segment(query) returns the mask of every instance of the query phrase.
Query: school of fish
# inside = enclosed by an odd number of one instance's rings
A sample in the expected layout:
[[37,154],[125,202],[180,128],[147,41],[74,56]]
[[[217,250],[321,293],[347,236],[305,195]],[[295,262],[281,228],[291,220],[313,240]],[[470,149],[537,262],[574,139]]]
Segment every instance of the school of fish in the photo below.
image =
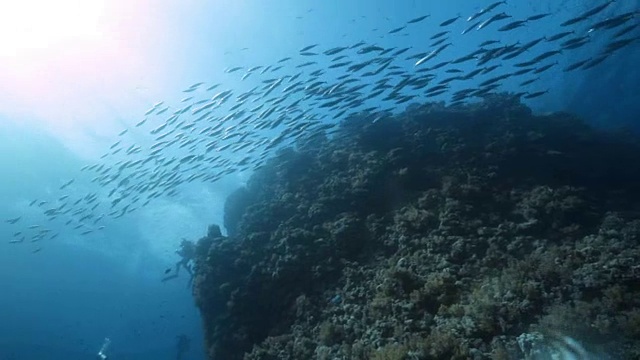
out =
[[[250,77],[259,79],[261,85],[240,93],[216,83],[198,82],[187,88],[179,109],[159,101],[130,129],[123,129],[98,163],[84,166],[81,170],[88,175],[96,190],[88,193],[76,189],[77,179],[70,179],[58,186],[59,196],[49,199],[34,199],[28,206],[41,208],[44,220],[38,224],[26,223],[22,215],[7,219],[6,223],[16,227],[9,243],[38,243],[32,252],[40,252],[39,242],[54,239],[69,229],[84,237],[103,230],[110,219],[122,217],[148,205],[156,198],[176,196],[183,185],[196,181],[212,183],[232,173],[257,170],[279,148],[323,134],[333,135],[340,120],[353,113],[369,113],[374,122],[408,101],[420,102],[446,95],[449,106],[460,106],[492,92],[501,91],[502,81],[516,78],[519,88],[515,95],[527,99],[539,98],[549,91],[540,80],[539,74],[558,66],[565,72],[585,70],[595,67],[620,50],[638,41],[638,10],[621,14],[602,16],[614,1],[610,0],[572,18],[563,20],[553,33],[540,34],[537,38],[504,43],[499,39],[488,39],[464,56],[453,58],[447,57],[447,50],[455,47],[455,39],[491,27],[498,32],[513,32],[525,27],[534,28],[539,20],[554,16],[546,12],[518,20],[500,9],[508,6],[506,1],[495,2],[466,17],[456,16],[433,23],[442,30],[424,38],[431,43],[399,48],[381,46],[363,41],[325,49],[321,44],[311,44],[299,50],[298,56],[285,57],[275,63],[249,67],[237,66],[223,70],[227,74],[237,73],[242,81]],[[561,56],[595,42],[606,44],[594,49],[590,57],[563,65]],[[399,36],[424,22],[434,21],[431,15],[421,15],[387,31],[385,36]],[[149,142],[136,144],[128,140],[127,132],[146,132]],[[554,46],[552,50],[534,51],[541,43]],[[475,63],[474,70],[466,71],[459,67],[464,63]],[[451,83],[470,85],[451,92]]]

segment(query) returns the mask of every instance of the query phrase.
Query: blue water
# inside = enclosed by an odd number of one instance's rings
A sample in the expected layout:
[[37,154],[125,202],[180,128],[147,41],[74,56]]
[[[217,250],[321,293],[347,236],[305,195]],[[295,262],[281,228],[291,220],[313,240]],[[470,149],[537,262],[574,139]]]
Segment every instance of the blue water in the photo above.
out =
[[[54,200],[63,194],[80,196],[103,192],[80,167],[95,162],[118,138],[118,133],[142,120],[144,111],[154,103],[163,100],[177,110],[185,89],[195,82],[222,83],[221,89],[234,89],[236,94],[262,84],[258,75],[240,81],[241,74],[224,74],[225,67],[270,65],[285,57],[294,57],[292,65],[308,60],[298,54],[301,48],[317,43],[322,50],[338,46],[350,46],[362,40],[383,47],[413,47],[405,56],[429,48],[431,35],[442,30],[437,24],[461,13],[463,17],[450,26],[452,46],[442,58],[454,59],[472,52],[483,40],[498,39],[503,43],[524,42],[569,29],[585,30],[585,24],[562,29],[557,24],[603,2],[597,1],[510,1],[499,9],[516,19],[550,11],[553,15],[518,30],[500,33],[493,27],[462,36],[458,33],[468,25],[463,19],[491,2],[474,0],[430,1],[254,1],[191,1],[179,4],[154,4],[145,15],[159,26],[150,38],[139,40],[153,59],[148,65],[149,74],[140,74],[140,79],[159,73],[167,75],[163,87],[139,92],[131,83],[123,84],[122,93],[74,95],[68,103],[92,101],[96,109],[96,120],[87,115],[87,123],[78,122],[64,134],[48,119],[50,126],[39,126],[43,112],[14,112],[9,98],[2,99],[0,111],[0,194],[2,219],[24,216],[19,226],[0,222],[0,260],[0,359],[92,359],[106,336],[112,340],[111,359],[176,359],[176,336],[183,334],[191,338],[191,347],[184,359],[204,359],[202,327],[185,275],[171,281],[161,282],[163,271],[179,259],[173,253],[182,237],[194,240],[205,235],[208,224],[222,223],[224,198],[248,179],[250,172],[234,173],[215,183],[192,182],[181,186],[178,197],[158,199],[140,210],[118,219],[104,220],[105,230],[85,237],[58,222],[49,226],[60,235],[47,243],[8,244],[14,232],[43,221],[41,209],[27,205],[34,199]],[[599,66],[586,71],[562,72],[562,68],[579,60],[589,58],[607,44],[607,37],[596,33],[591,44],[555,58],[560,64],[543,75],[532,91],[550,89],[548,94],[526,102],[535,112],[570,111],[598,127],[640,129],[640,69],[640,41],[617,52]],[[595,17],[599,20],[640,8],[639,0],[617,1]],[[432,16],[394,35],[387,32],[424,13]],[[144,143],[149,141],[145,132],[132,130],[126,141]],[[523,57],[528,59],[553,48],[543,42]],[[77,179],[71,193],[58,191],[61,184],[72,178]],[[517,92],[520,79],[504,81],[503,90]],[[118,97],[135,97],[136,105],[119,107]],[[471,61],[456,66],[467,73],[476,67]],[[342,72],[329,69],[323,77],[339,76]],[[60,89],[78,90],[72,83],[60,85]],[[296,74],[300,69],[284,67],[285,74]],[[453,83],[449,95],[465,86]],[[329,58],[317,60],[320,67],[329,65]],[[389,108],[389,104],[373,101],[369,104]],[[152,84],[139,79],[139,88]],[[639,22],[637,16],[625,25]],[[637,28],[628,37],[640,35]],[[432,99],[447,101],[447,95]],[[401,112],[407,104],[394,107]],[[404,64],[411,69],[415,61]]]

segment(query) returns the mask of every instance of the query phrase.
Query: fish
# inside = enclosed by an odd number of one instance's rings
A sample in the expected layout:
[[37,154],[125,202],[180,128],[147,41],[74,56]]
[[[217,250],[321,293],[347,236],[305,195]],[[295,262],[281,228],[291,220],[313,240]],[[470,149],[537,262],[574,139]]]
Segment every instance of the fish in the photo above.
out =
[[431,36],[430,39],[433,40],[443,36],[451,32],[447,30],[448,31],[444,31],[434,34],[436,35]]
[[512,30],[520,27],[524,26],[528,20],[519,20],[510,23],[499,28],[498,31],[502,31],[500,32]]
[[11,218],[4,221],[8,223],[10,224],[14,224],[18,222],[22,217],[20,215],[19,217],[13,218]]
[[228,73],[232,73],[243,69],[243,67],[239,66],[235,67],[232,67],[228,68],[223,72]]
[[614,0],[610,0],[605,3],[585,12],[578,16],[579,18],[584,17],[582,18],[587,18],[597,14],[604,10],[606,8],[614,2],[616,1]]
[[460,15],[457,16],[444,21],[438,25],[441,27],[447,26],[452,24],[456,21],[462,16]]
[[501,42],[497,40],[488,40],[483,42],[478,46],[483,47],[494,44],[499,43]]
[[589,58],[589,59],[578,61],[570,65],[563,69],[563,72],[566,72],[574,70],[579,68],[586,64],[588,62],[592,60],[592,58]]
[[[582,14],[576,26],[554,31],[552,26],[534,22],[542,19],[555,20],[549,13],[534,13],[517,19],[497,10],[507,2],[495,2],[462,21],[460,15],[444,16],[422,44],[403,47],[397,44],[369,41],[357,41],[327,46],[322,42],[294,49],[294,54],[271,62],[221,68],[220,73],[235,73],[248,89],[224,88],[220,83],[198,82],[186,88],[187,95],[180,96],[182,105],[177,109],[162,102],[154,104],[136,124],[136,135],[149,137],[139,142],[127,137],[133,127],[121,130],[97,163],[83,166],[80,170],[92,175],[88,179],[104,191],[76,195],[76,188],[67,199],[53,193],[48,207],[43,200],[34,200],[29,210],[38,210],[46,217],[40,228],[22,231],[36,241],[50,238],[53,233],[43,231],[58,224],[77,229],[77,233],[101,230],[108,220],[120,217],[143,208],[155,200],[178,195],[182,186],[193,181],[217,181],[229,174],[257,169],[266,164],[268,158],[284,146],[291,146],[323,134],[336,135],[339,120],[361,111],[373,113],[372,118],[382,121],[388,117],[374,105],[383,101],[390,111],[399,105],[426,98],[450,98],[449,106],[463,105],[474,98],[520,87],[514,96],[523,99],[535,99],[548,93],[533,87],[545,79],[541,74],[558,65],[556,70],[576,71],[592,68],[604,62],[614,52],[637,43],[637,13],[614,14],[602,19],[595,19],[613,6],[602,0],[599,5]],[[419,27],[411,25],[430,17],[425,15],[371,34],[385,40],[388,32],[399,36]],[[474,39],[470,49],[459,48],[454,35],[459,24],[463,35],[478,29],[490,35]],[[585,46],[593,46],[593,53],[564,64],[558,55]],[[543,42],[551,46],[534,52]],[[495,34],[483,29],[494,24]],[[530,31],[517,31],[526,25]],[[24,235],[19,233],[11,238],[18,239]],[[444,50],[452,46],[451,55]],[[604,36],[601,41],[595,41],[597,36]]]
[[547,93],[548,93],[549,90],[543,90],[545,91],[540,91],[532,93],[527,93],[527,94],[523,96],[523,98],[528,99],[536,98],[537,97],[541,96]]
[[586,63],[582,68],[584,70],[590,69],[591,68],[601,63],[607,59],[609,57],[606,55],[602,55]]
[[164,273],[165,275],[170,273],[172,270],[172,268],[168,268],[166,269],[165,269]]
[[541,14],[538,14],[530,16],[525,20],[527,21],[533,21],[542,19],[552,14],[550,13],[545,13]]
[[562,49],[565,50],[569,50],[578,48],[583,46],[590,42],[589,41],[588,39],[582,41],[574,42],[570,44],[562,46]]
[[573,18],[566,21],[560,24],[562,27],[573,25],[586,20],[587,18],[588,17],[579,16],[574,18]]
[[467,22],[468,22],[472,21],[486,13],[487,13],[491,11],[498,6],[502,4],[506,4],[506,1],[501,1],[493,3],[485,8],[484,8],[472,15],[467,18]]
[[407,22],[408,24],[412,24],[420,22],[429,17],[431,15],[425,15],[412,19]]
[[640,37],[634,37],[636,38],[621,39],[608,44],[607,45],[603,52],[605,54],[610,54],[640,39]]
[[447,47],[451,45],[451,42],[447,44],[443,45],[439,48],[434,50],[422,58],[417,61],[414,66],[418,66],[427,61],[435,57],[436,56]]
[[389,31],[388,33],[391,34],[397,33],[405,29],[407,27],[405,26],[400,26],[402,27],[395,28]]
[[532,61],[535,63],[537,63],[552,56],[559,55],[557,54],[562,54],[562,50],[552,50],[543,53],[535,57]]
[[461,32],[462,36],[463,35],[478,27],[482,22],[483,21],[476,21],[478,22],[474,23],[470,26]]
[[357,53],[360,54],[365,54],[376,51],[383,51],[384,49],[378,46],[372,45],[360,49]]
[[628,21],[637,16],[639,14],[636,12],[629,12],[624,14],[623,14],[610,18],[608,18],[593,25],[589,29],[586,33],[590,33],[600,29],[612,29],[616,27],[620,26],[624,24]]
[[505,19],[512,17],[503,12],[499,14],[495,15],[478,25],[477,30],[480,30],[486,27],[493,22]]
[[168,106],[162,109],[157,112],[156,111],[156,115],[160,115],[169,110],[170,107]]
[[328,56],[336,54],[348,49],[347,47],[334,47],[334,48],[324,51],[323,54]]
[[305,52],[310,50],[318,46],[320,44],[314,44],[306,46],[299,50],[299,52]]
[[573,31],[562,32],[554,35],[547,38],[545,39],[549,42],[555,41],[563,38],[567,36],[575,33],[575,31],[571,30]]
[[640,25],[640,24],[633,24],[631,25],[626,27],[620,30],[613,35],[613,38],[617,38],[627,34],[628,33],[632,31]]
[[530,49],[536,45],[546,39],[544,38],[546,37],[543,37],[536,39],[524,44],[520,47],[520,50],[525,51],[529,50]]

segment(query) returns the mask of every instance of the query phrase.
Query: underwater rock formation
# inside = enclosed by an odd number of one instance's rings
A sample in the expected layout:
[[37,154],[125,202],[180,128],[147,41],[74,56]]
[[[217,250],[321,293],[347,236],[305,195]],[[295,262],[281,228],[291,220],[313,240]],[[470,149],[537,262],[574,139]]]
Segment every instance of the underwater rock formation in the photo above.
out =
[[212,225],[208,236],[199,241],[194,295],[203,317],[209,359],[499,359],[524,358],[522,335],[529,332],[560,333],[581,340],[591,352],[603,351],[621,358],[640,357],[640,200],[640,144],[630,135],[598,132],[567,113],[534,116],[517,98],[506,94],[487,97],[479,104],[451,107],[436,103],[409,106],[401,115],[360,114],[346,119],[332,136],[318,134],[313,140],[278,152],[225,206],[230,237],[222,236],[218,227]]

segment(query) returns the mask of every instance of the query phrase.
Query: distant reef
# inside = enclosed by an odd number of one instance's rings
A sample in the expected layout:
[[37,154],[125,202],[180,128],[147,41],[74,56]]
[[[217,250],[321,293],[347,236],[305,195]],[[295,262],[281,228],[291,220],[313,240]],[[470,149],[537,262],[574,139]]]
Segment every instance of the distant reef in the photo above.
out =
[[597,131],[568,113],[535,115],[515,97],[504,94],[490,96],[476,104],[448,107],[440,103],[410,105],[401,115],[362,113],[345,119],[331,136],[320,134],[278,152],[244,187],[229,197],[225,206],[228,236],[222,236],[218,226],[210,226],[208,236],[199,240],[193,293],[203,318],[209,360],[344,359],[412,360],[417,359],[519,359],[561,344],[566,335],[582,343],[589,353],[640,359],[640,144],[634,134]]

